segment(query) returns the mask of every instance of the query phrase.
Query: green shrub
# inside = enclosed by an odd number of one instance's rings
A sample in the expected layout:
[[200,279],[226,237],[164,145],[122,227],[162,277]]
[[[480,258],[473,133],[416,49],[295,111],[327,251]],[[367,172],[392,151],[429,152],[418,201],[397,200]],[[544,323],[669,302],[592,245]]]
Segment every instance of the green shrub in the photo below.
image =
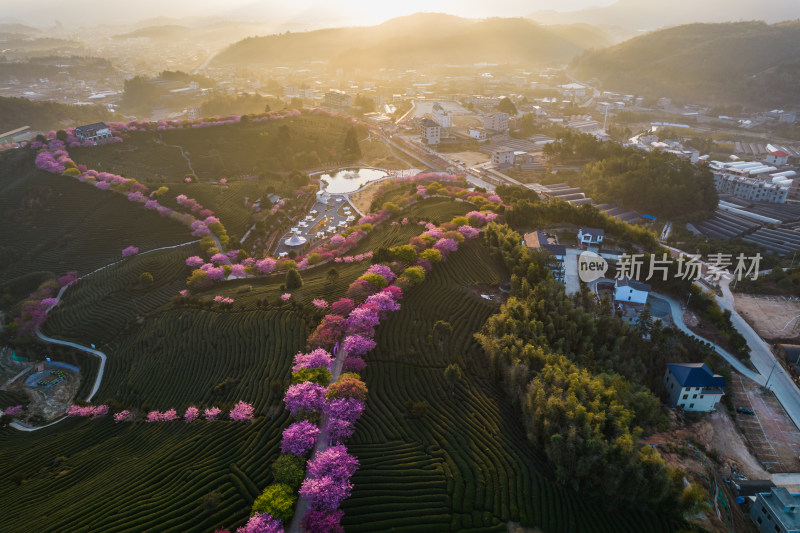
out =
[[423,251],[420,255],[421,258],[429,261],[430,263],[435,264],[440,262],[442,258],[441,253],[435,249],[431,248]]
[[385,288],[388,284],[384,277],[376,273],[367,274],[363,275],[358,279],[361,279],[369,282],[373,285],[378,289]]
[[301,276],[298,271],[294,268],[290,268],[286,274],[285,283],[286,290],[291,291],[300,288],[303,284],[303,280]]
[[292,384],[297,384],[306,381],[310,381],[326,387],[330,382],[332,376],[330,371],[324,367],[310,369],[303,368],[292,374]]
[[297,500],[297,497],[289,484],[279,483],[269,485],[254,502],[252,508],[252,512],[268,513],[285,523],[291,522],[294,512],[294,506]]
[[305,470],[306,460],[292,454],[281,454],[277,460],[271,466],[272,471],[275,482],[279,484],[284,484],[295,490],[299,488],[305,476]]
[[325,396],[327,399],[348,398],[355,398],[365,402],[366,396],[368,391],[364,382],[353,377],[345,375],[341,377],[337,382],[329,386]]
[[393,258],[402,262],[408,265],[412,264],[417,258],[417,253],[415,249],[410,245],[400,245],[402,246],[397,246],[390,249]]
[[144,272],[140,275],[139,279],[142,284],[147,284],[151,283],[155,280],[154,279],[153,275],[149,272]]
[[414,266],[415,267],[410,267],[405,270],[403,275],[409,279],[412,283],[417,284],[422,282],[425,278],[425,271],[422,267]]

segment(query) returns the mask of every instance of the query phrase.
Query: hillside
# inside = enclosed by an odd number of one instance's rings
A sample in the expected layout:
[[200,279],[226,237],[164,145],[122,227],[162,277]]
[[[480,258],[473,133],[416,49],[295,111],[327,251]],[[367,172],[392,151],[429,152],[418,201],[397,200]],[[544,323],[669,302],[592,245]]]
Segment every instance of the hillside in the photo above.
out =
[[[236,309],[230,311],[168,301],[170,294],[183,284],[186,249],[135,257],[94,275],[75,287],[45,326],[48,334],[97,344],[110,358],[97,400],[141,410],[230,403],[243,398],[254,403],[257,415],[252,425],[237,425],[228,421],[166,424],[114,423],[110,420],[69,420],[35,435],[0,429],[0,464],[8,474],[0,482],[0,502],[11,510],[5,524],[17,531],[57,531],[80,529],[204,532],[245,522],[257,492],[274,479],[269,467],[279,454],[280,431],[290,423],[282,401],[282,386],[288,381],[292,355],[304,347],[310,320],[310,299],[323,294],[333,301],[367,265],[341,265],[335,285],[327,281],[328,265],[304,271],[305,285],[295,294],[297,305],[261,304],[277,300],[283,276],[234,282],[202,293],[205,298],[222,293],[236,298]],[[370,384],[370,403],[351,446],[362,465],[346,508],[347,531],[506,531],[509,520],[554,531],[635,532],[645,523],[648,531],[673,532],[685,524],[653,512],[604,509],[556,482],[542,455],[530,446],[512,404],[496,381],[473,335],[498,308],[474,292],[474,284],[493,285],[508,279],[508,272],[482,241],[476,239],[434,270],[426,287],[410,289],[401,311],[380,326],[377,349],[364,376]],[[471,203],[435,198],[414,205],[398,216],[444,221],[475,208]],[[422,231],[420,225],[382,225],[356,249],[399,245]],[[446,349],[437,349],[426,336],[435,320],[452,319],[453,333]],[[143,269],[158,274],[159,288],[143,292],[134,282]],[[461,362],[462,377],[456,388],[448,387],[442,370],[454,360]],[[409,414],[408,400],[424,405],[423,414]]]
[[655,97],[664,96],[695,103],[752,105],[762,107],[790,107],[800,103],[800,94],[797,90],[800,76],[800,22],[770,25],[760,22],[741,22],[720,24],[692,24],[658,31],[638,37],[604,50],[584,54],[573,63],[573,72],[583,79],[598,78],[606,90],[616,90]]
[[676,0],[670,3],[668,10],[660,3],[644,2],[637,0],[619,0],[610,6],[589,8],[571,12],[537,11],[530,14],[530,18],[544,24],[582,23],[619,26],[632,31],[643,31],[696,22],[726,22],[748,20],[761,20],[772,23],[800,18],[800,3],[781,0],[765,0],[758,2],[747,0],[704,0],[700,2],[692,0]]
[[114,115],[103,107],[95,105],[89,106],[75,106],[48,101],[36,102],[23,98],[10,98],[0,97],[0,132],[5,132],[23,126],[30,126],[32,130],[45,131],[83,124],[114,119]]
[[507,64],[542,64],[554,61],[566,61],[587,48],[605,46],[611,39],[601,30],[588,30],[571,26],[544,27],[523,18],[512,19],[496,18],[477,21],[441,14],[417,14],[391,20],[376,26],[326,29],[322,30],[247,38],[223,50],[213,61],[218,64],[280,64],[318,60],[330,61],[334,66],[346,68],[376,68],[385,67],[400,68],[448,64],[472,64],[484,62]]

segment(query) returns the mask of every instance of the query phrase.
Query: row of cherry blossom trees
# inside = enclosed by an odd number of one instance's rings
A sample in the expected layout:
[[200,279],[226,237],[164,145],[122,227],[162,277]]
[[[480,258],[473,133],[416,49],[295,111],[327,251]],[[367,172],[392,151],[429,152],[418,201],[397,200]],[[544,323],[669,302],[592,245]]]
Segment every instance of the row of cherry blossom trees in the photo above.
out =
[[[330,304],[322,299],[314,299],[311,304],[318,309],[329,311],[307,341],[312,351],[296,354],[292,371],[293,382],[284,398],[287,409],[296,420],[284,430],[281,445],[282,456],[276,463],[276,483],[267,488],[254,504],[252,521],[269,523],[272,531],[278,531],[291,517],[289,510],[297,500],[295,494],[308,499],[309,509],[301,521],[306,532],[327,533],[342,531],[340,503],[352,492],[351,478],[358,467],[358,461],[346,451],[345,441],[353,434],[356,422],[364,412],[367,389],[360,375],[366,365],[362,356],[375,348],[374,330],[390,312],[398,310],[404,289],[421,282],[434,263],[445,260],[465,240],[474,238],[494,214],[475,211],[440,226],[426,223],[426,231],[408,244],[391,250],[393,260],[388,264],[374,264],[348,288],[346,297]],[[335,383],[330,383],[335,358],[330,353],[339,349],[344,372]],[[305,477],[297,490],[297,481],[305,465]],[[288,479],[288,465],[293,465],[295,477]],[[316,445],[319,450],[305,463]],[[317,446],[322,437],[328,441]]]
[[[224,246],[230,239],[224,227],[218,218],[213,216],[213,211],[204,208],[195,200],[179,195],[175,198],[176,204],[190,212],[179,212],[161,204],[158,199],[168,190],[165,186],[153,191],[138,181],[108,172],[100,172],[75,163],[64,148],[54,144],[61,141],[54,140],[47,146],[38,146],[39,150],[34,163],[40,169],[50,173],[73,177],[81,182],[91,184],[102,190],[109,190],[125,195],[129,201],[142,204],[146,209],[157,211],[161,216],[171,218],[191,228],[193,236],[215,235]],[[31,149],[37,149],[37,144],[32,144]]]
[[[97,405],[78,405],[74,404],[66,411],[68,416],[97,419],[109,414],[109,406],[105,404]],[[252,404],[239,400],[228,413],[229,420],[248,422],[253,419],[254,411]],[[176,410],[172,408],[162,412],[157,410],[149,411],[145,417],[146,422],[167,422],[181,419]],[[136,416],[129,410],[121,410],[112,415],[115,423],[136,421]],[[217,420],[222,411],[219,407],[213,406],[202,410],[202,418],[211,421]],[[200,409],[191,405],[185,412],[183,418],[187,422],[192,422],[199,419],[201,415]]]
[[51,279],[44,282],[31,294],[25,300],[20,308],[19,313],[9,324],[5,326],[6,334],[16,333],[22,336],[34,335],[45,323],[49,311],[59,303],[57,296],[58,290],[77,281],[76,272],[70,272],[56,279]]

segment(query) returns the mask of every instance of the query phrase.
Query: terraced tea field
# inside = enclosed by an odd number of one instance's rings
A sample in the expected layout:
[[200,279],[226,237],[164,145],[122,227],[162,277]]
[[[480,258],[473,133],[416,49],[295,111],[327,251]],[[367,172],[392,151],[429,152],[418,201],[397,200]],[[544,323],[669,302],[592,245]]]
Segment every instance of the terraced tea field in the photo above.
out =
[[[36,433],[24,434],[8,429],[0,430],[0,464],[5,475],[0,480],[0,505],[4,510],[3,527],[11,531],[141,531],[208,532],[217,527],[244,522],[259,488],[270,483],[269,464],[277,457],[281,431],[289,419],[282,405],[282,393],[272,394],[270,384],[273,379],[287,380],[292,356],[305,345],[306,324],[291,313],[275,311],[226,312],[171,309],[148,316],[142,325],[111,344],[106,374],[96,400],[142,410],[176,408],[180,411],[189,405],[228,407],[241,398],[254,404],[257,419],[250,425],[228,421],[116,424],[108,417],[101,420],[69,420]],[[221,493],[216,511],[205,511],[202,498],[213,490]],[[25,479],[19,486],[14,479]]]
[[0,242],[6,258],[0,264],[0,284],[34,271],[48,271],[59,275],[75,269],[81,275],[119,259],[123,248],[132,245],[144,251],[194,240],[187,227],[127,201],[125,197],[96,189],[67,177],[54,176],[43,172],[29,170],[22,173],[0,171],[0,215],[8,228]]
[[[362,467],[355,475],[353,497],[344,503],[346,532],[369,532],[506,531],[508,521],[539,527],[546,532],[608,532],[675,531],[680,525],[652,513],[610,512],[557,485],[540,457],[528,443],[517,414],[494,381],[481,350],[472,337],[496,307],[471,292],[472,283],[497,284],[505,275],[502,267],[489,257],[482,243],[471,242],[434,269],[425,283],[406,294],[402,309],[381,325],[376,336],[378,348],[367,356],[368,365],[364,375],[370,391],[368,407],[351,440],[350,451],[359,457]],[[427,338],[436,320],[446,320],[454,327],[452,336],[441,349]],[[443,375],[445,366],[459,361],[463,379],[451,390]],[[419,418],[412,418],[405,402],[427,402],[426,413]]]

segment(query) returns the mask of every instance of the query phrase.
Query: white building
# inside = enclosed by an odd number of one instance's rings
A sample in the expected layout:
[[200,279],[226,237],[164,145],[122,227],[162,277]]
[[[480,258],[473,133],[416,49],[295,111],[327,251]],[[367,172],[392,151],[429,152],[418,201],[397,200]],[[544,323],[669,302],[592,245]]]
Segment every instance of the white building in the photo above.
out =
[[593,228],[581,227],[578,232],[577,237],[580,244],[599,244],[603,242],[604,234],[604,230],[600,229]]
[[779,150],[768,153],[765,159],[766,163],[771,165],[782,166],[788,164],[789,154],[780,150]]
[[333,89],[323,95],[323,101],[322,103],[323,107],[342,110],[350,108],[352,105],[352,97],[351,97],[342,91]]
[[669,396],[671,405],[680,407],[687,411],[709,412],[714,410],[724,393],[723,389],[726,385],[724,378],[719,375],[713,374],[705,363],[674,363],[668,364],[664,379],[665,386]]
[[741,161],[735,162],[725,162],[713,161],[710,165],[716,188],[720,192],[727,193],[742,199],[757,202],[785,203],[791,186],[791,180],[782,173],[774,166],[766,165],[762,163]]
[[772,487],[770,492],[757,493],[756,499],[751,508],[750,515],[761,533],[800,533],[800,495],[791,493],[784,487]]
[[421,130],[420,133],[425,144],[432,145],[439,144],[441,139],[441,126],[428,118],[422,120],[420,126]]
[[487,139],[487,131],[479,128],[469,128],[469,134],[470,138],[476,139],[480,141]]
[[630,304],[646,304],[651,289],[650,285],[627,278],[617,279],[615,283],[615,287],[614,302]]
[[495,113],[483,116],[483,125],[484,129],[490,130],[503,133],[509,131],[509,126],[508,115],[505,113]]
[[586,96],[587,87],[581,84],[577,83],[568,83],[570,84],[559,85],[559,92],[563,95],[568,96],[579,97],[581,98]]
[[515,151],[510,148],[501,146],[492,151],[491,158],[492,163],[497,166],[509,165],[513,165],[515,155]]
[[83,142],[88,140],[97,143],[106,141],[112,137],[112,134],[108,126],[103,122],[87,125],[75,127],[74,134],[79,140]]
[[438,103],[434,103],[432,110],[433,121],[440,125],[443,128],[448,128],[452,127],[452,114],[448,111],[443,108],[442,105]]

